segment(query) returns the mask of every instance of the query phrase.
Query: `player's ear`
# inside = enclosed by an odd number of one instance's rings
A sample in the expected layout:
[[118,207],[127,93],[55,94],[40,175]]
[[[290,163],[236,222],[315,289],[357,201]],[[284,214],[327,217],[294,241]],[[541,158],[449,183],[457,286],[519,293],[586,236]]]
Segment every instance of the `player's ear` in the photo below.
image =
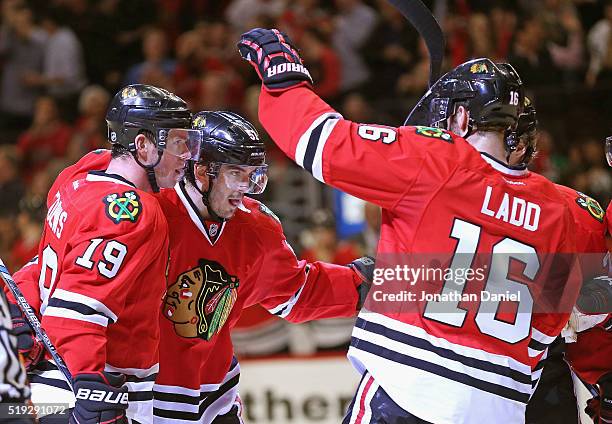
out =
[[469,127],[469,112],[463,105],[459,105],[456,109],[455,113],[451,116],[450,121],[450,125],[449,127],[451,131],[460,136],[463,137],[468,133]]
[[150,157],[151,151],[152,151],[153,143],[149,140],[145,134],[138,134],[134,140],[139,160],[143,163],[147,163]]

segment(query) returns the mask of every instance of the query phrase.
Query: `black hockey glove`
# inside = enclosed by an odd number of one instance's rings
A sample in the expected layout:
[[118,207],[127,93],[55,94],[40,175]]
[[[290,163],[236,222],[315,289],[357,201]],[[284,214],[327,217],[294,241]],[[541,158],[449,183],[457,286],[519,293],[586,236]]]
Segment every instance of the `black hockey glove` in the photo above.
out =
[[597,277],[585,282],[582,287],[576,305],[581,312],[588,314],[602,314],[612,312],[612,278],[606,275]]
[[17,339],[17,345],[18,351],[23,360],[25,369],[29,372],[39,362],[43,359],[45,352],[44,345],[37,339],[33,330],[25,318],[23,314],[17,305],[10,302],[8,302],[9,309],[12,321],[13,329],[13,333]]
[[357,288],[359,299],[356,309],[360,310],[366,300],[373,281],[375,265],[375,259],[369,256],[365,256],[351,262],[351,263],[346,266],[353,269],[362,281],[362,282]]
[[101,423],[110,424],[127,424],[126,411],[128,404],[128,396],[127,389],[122,386],[126,379],[124,375],[113,374],[106,372],[98,373],[83,373],[75,375],[73,387],[76,399],[75,406],[71,413],[69,422],[72,424],[97,424]]
[[241,57],[253,65],[264,85],[269,91],[281,91],[295,86],[312,84],[312,79],[308,71],[304,66],[300,57],[290,38],[286,34],[274,29],[266,29],[256,28],[242,35],[238,45],[238,49]]
[[612,373],[608,373],[599,380],[598,384],[600,391],[600,395],[593,398],[588,401],[585,411],[593,420],[594,424],[612,424]]

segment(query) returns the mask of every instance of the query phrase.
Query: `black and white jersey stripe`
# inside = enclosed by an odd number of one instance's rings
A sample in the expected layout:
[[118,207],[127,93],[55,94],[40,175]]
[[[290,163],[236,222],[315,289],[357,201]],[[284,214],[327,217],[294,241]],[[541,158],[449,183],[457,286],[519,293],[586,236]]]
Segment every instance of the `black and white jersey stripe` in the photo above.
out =
[[235,403],[238,393],[238,385],[240,373],[240,367],[235,357],[228,372],[221,383],[201,385],[198,390],[183,387],[157,384],[154,387],[154,422],[164,424],[188,423],[209,424],[215,417],[228,413]]
[[13,402],[29,398],[30,394],[30,390],[26,380],[26,374],[17,352],[16,338],[12,333],[12,322],[8,308],[6,297],[4,291],[0,290],[0,369],[2,372],[0,375],[0,402]]
[[98,300],[85,295],[68,291],[61,289],[56,289],[49,300],[48,304],[44,310],[41,306],[41,313],[44,315],[77,320],[92,323],[103,327],[107,327],[109,323],[115,323],[118,317],[108,307]]
[[325,113],[317,118],[300,138],[296,147],[295,158],[297,164],[312,174],[318,180],[325,183],[322,172],[322,155],[324,147],[335,126],[342,117],[339,113]]
[[[533,382],[538,377],[533,375],[531,366],[505,354],[496,354],[480,349],[461,345],[427,333],[425,329],[396,320],[384,315],[362,311],[357,319],[353,332],[348,356],[359,373],[368,371],[400,407],[427,421],[439,423],[473,422],[497,416],[495,410],[507,411],[508,421],[524,419],[526,405],[534,390]],[[445,398],[444,405],[431,409],[432,404],[438,403],[442,393],[453,393],[453,397]]]
[[286,301],[278,305],[273,308],[268,309],[268,312],[281,318],[286,318],[291,312],[296,303],[298,302],[301,295],[308,279],[308,274],[310,270],[310,265],[306,265],[305,269],[304,280],[304,284],[297,290],[295,294]]
[[[152,422],[153,398],[153,385],[159,371],[159,365],[157,364],[148,369],[120,368],[105,364],[105,371],[126,375],[126,381],[124,385],[128,391],[128,406],[127,415],[131,422],[137,422],[143,424]],[[41,361],[28,375],[34,391],[40,393],[36,396],[42,403],[51,403],[60,396],[73,406],[75,398],[64,376],[52,361]],[[46,389],[46,387],[64,390],[61,392]],[[46,395],[55,397],[42,398]]]

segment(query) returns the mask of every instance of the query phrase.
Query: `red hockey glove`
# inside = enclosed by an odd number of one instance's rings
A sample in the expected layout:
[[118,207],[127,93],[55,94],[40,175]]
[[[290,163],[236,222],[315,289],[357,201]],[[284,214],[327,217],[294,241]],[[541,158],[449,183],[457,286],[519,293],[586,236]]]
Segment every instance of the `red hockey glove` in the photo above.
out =
[[83,373],[75,375],[73,387],[76,399],[75,406],[71,413],[69,420],[70,424],[127,424],[126,410],[128,406],[128,396],[127,389],[122,386],[126,379],[124,375],[112,374],[108,372],[101,372],[99,373]]
[[351,262],[347,267],[352,268],[362,281],[362,282],[357,288],[359,299],[356,310],[360,310],[365,302],[373,281],[375,262],[374,258],[369,256],[365,256]]
[[238,49],[241,57],[253,65],[264,85],[270,91],[281,91],[295,86],[312,84],[312,79],[308,71],[304,66],[300,57],[290,38],[285,34],[275,29],[266,29],[256,28],[242,35],[238,45]]
[[599,380],[598,385],[600,389],[600,395],[593,398],[588,401],[585,411],[593,420],[594,424],[612,424],[612,374],[608,373]]
[[13,333],[17,339],[17,346],[19,354],[22,356],[25,369],[29,372],[39,362],[43,359],[45,352],[44,346],[35,336],[34,332],[26,320],[18,306],[15,304],[8,302],[9,309],[12,321],[13,329]]

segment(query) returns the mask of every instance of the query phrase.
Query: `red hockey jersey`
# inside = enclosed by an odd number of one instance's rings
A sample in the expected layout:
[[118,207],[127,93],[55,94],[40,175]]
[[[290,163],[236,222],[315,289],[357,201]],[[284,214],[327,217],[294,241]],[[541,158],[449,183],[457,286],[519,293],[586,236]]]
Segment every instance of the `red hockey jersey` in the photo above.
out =
[[[360,372],[369,371],[377,382],[401,407],[422,419],[439,424],[473,422],[524,422],[525,406],[532,392],[532,372],[543,351],[558,336],[569,317],[569,308],[556,314],[552,309],[531,313],[542,291],[563,293],[565,306],[574,304],[580,283],[579,275],[569,284],[568,277],[572,259],[550,255],[556,252],[574,252],[575,246],[571,214],[560,194],[548,180],[525,169],[512,168],[477,150],[464,139],[444,130],[425,127],[391,127],[353,123],[344,119],[307,88],[301,87],[278,93],[260,92],[259,119],[277,145],[300,165],[321,181],[383,208],[377,266],[383,261],[391,268],[394,260],[418,261],[429,254],[447,254],[446,270],[471,268],[472,260],[496,255],[482,282],[472,279],[464,285],[456,284],[452,278],[436,281],[416,279],[413,286],[447,298],[446,303],[433,298],[411,300],[399,297],[376,300],[376,292],[387,284],[372,288],[366,307],[358,317],[348,356]],[[454,299],[462,290],[490,294],[492,289],[519,292],[518,313],[496,315],[500,302]],[[517,271],[517,260],[523,263]]]
[[203,221],[188,195],[184,184],[180,183],[174,190],[163,190],[158,197],[169,223],[171,258],[168,276],[168,286],[161,317],[160,371],[154,389],[154,411],[156,423],[187,422],[210,423],[215,416],[228,412],[236,400],[239,375],[239,366],[233,357],[230,331],[239,318],[243,308],[260,303],[274,315],[296,322],[313,319],[354,315],[357,302],[356,286],[362,283],[352,270],[346,267],[318,262],[310,263],[299,261],[284,237],[280,222],[266,206],[250,198],[244,198],[244,206],[238,209],[234,217],[222,224]]
[[[591,384],[595,384],[604,374],[612,372],[612,314],[581,317],[579,313],[576,320],[587,321],[590,325],[597,323],[593,327],[577,333],[577,342],[566,344],[566,357],[572,368],[580,378]],[[581,197],[576,196],[577,192],[566,187],[557,186],[566,193],[569,204],[573,206],[576,227],[579,231],[577,241],[578,246],[584,248],[578,252],[606,252],[605,235],[609,222],[610,206],[605,214],[598,202],[580,193]],[[581,246],[581,238],[585,244]],[[575,200],[572,204],[572,196]],[[589,233],[593,237],[588,237]]]
[[[97,170],[84,174],[86,168],[107,166],[108,155],[104,153],[99,156],[88,156],[62,173],[54,185],[37,261],[15,275],[30,302],[33,293],[37,290],[42,324],[73,374],[81,372],[106,370],[127,374],[129,397],[128,417],[144,423],[152,421],[152,385],[158,371],[159,307],[166,285],[165,273],[168,259],[168,226],[157,201],[151,194],[139,190],[123,178]],[[31,382],[66,388],[51,363],[31,374]],[[32,287],[33,275],[39,275],[37,287]]]
[[[110,162],[111,157],[110,150],[103,149],[99,149],[88,153],[84,156],[76,163],[64,169],[57,177],[49,191],[47,198],[47,210],[51,207],[55,199],[55,194],[65,183],[85,178],[88,172],[94,170],[103,170],[107,168]],[[37,265],[38,263],[38,256],[12,275],[32,308],[39,314],[41,301],[40,296],[40,291],[38,286],[39,272]],[[11,293],[5,288],[9,302],[16,303]]]

